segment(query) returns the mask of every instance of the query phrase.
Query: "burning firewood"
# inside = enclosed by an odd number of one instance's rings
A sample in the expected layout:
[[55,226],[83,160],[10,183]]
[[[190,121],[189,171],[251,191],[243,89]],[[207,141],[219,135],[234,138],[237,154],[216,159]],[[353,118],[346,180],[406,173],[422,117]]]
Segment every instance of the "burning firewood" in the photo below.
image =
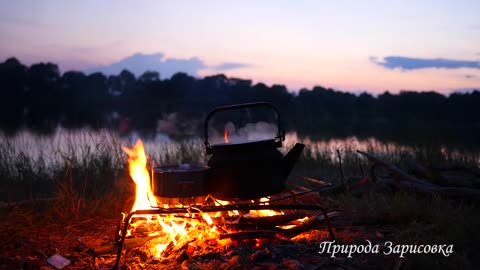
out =
[[[314,216],[309,218],[305,221],[300,224],[290,228],[286,229],[278,229],[278,233],[286,237],[292,237],[304,232],[311,230],[316,228],[325,221],[325,217],[323,216]],[[338,212],[331,212],[327,214],[328,218],[333,218],[338,216],[341,214]]]
[[277,233],[274,231],[248,231],[244,232],[237,232],[224,234],[220,234],[219,239],[230,239],[234,240],[253,239],[258,239],[267,238],[271,239],[275,238]]
[[290,213],[288,214],[271,216],[261,217],[241,217],[239,220],[238,224],[263,226],[276,226],[289,224],[291,222],[295,220],[300,219],[306,216],[306,214],[305,213],[297,212],[293,212],[295,213]]
[[[231,223],[224,223],[222,226],[227,230],[275,230],[277,226],[288,225],[293,225],[298,224],[300,219],[307,215],[304,213],[299,212],[290,214],[273,216],[269,217],[248,217],[250,218],[242,217]],[[222,227],[217,226],[218,229]]]
[[[282,236],[287,238],[295,236],[299,234],[316,228],[324,222],[325,222],[325,216],[313,216],[302,222],[289,228],[280,228],[276,226],[269,225],[268,230],[239,232],[224,234],[220,234],[220,239],[229,238],[235,240],[249,238],[274,238],[278,234]],[[333,218],[338,216],[341,214],[338,212],[331,212],[327,214],[328,218]],[[276,216],[274,217],[264,217],[265,222],[269,222],[268,218],[272,218],[279,219],[280,216]],[[242,226],[235,226],[236,230],[237,229]],[[246,229],[245,225],[242,229]],[[256,226],[253,223],[252,226]]]

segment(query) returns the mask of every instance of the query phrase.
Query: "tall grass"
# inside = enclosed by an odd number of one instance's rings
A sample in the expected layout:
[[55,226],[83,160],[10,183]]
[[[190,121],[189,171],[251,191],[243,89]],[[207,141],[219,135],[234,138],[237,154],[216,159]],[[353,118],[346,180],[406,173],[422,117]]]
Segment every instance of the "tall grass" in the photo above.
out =
[[[99,195],[115,186],[118,179],[124,171],[128,161],[121,145],[132,146],[140,136],[120,136],[107,130],[82,130],[70,131],[59,128],[56,133],[47,137],[37,136],[25,131],[12,138],[4,136],[0,138],[0,186],[21,184],[30,188],[26,195],[37,197],[45,194],[48,189],[63,181],[68,173],[72,179],[70,184],[74,190],[80,190],[88,196]],[[293,182],[301,176],[337,181],[339,177],[339,158],[336,151],[339,150],[342,161],[342,168],[347,176],[366,175],[369,165],[355,152],[358,149],[371,153],[391,163],[398,164],[407,157],[412,157],[424,165],[443,167],[466,167],[478,170],[480,162],[480,154],[454,149],[396,145],[392,143],[384,143],[371,139],[360,141],[354,138],[339,140],[313,141],[308,138],[299,138],[293,133],[288,135],[281,151],[286,152],[297,142],[305,143],[306,147],[290,178]],[[206,163],[208,159],[202,141],[198,139],[189,139],[178,142],[160,137],[151,137],[143,139],[150,167],[187,163]],[[2,189],[3,193],[15,194]]]

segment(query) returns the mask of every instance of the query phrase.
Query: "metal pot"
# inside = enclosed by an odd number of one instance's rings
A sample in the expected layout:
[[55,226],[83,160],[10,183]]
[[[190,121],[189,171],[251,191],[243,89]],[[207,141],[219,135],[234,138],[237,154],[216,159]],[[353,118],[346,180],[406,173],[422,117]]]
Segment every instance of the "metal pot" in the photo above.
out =
[[173,204],[178,203],[185,203],[184,200],[192,200],[193,203],[205,197],[208,193],[205,188],[205,184],[211,173],[210,167],[203,165],[181,164],[183,165],[156,167],[152,169],[152,189],[153,193],[161,203]]

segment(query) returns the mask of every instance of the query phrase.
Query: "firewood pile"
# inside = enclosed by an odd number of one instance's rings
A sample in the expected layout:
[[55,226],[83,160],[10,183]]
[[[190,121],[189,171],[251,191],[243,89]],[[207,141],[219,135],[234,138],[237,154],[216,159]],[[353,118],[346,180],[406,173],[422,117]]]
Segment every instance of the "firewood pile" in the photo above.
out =
[[[121,265],[138,265],[141,269],[161,267],[165,269],[209,269],[213,268],[240,269],[259,267],[263,269],[281,266],[285,269],[301,269],[311,261],[312,265],[318,265],[322,259],[318,254],[318,246],[322,240],[330,239],[331,235],[325,226],[325,218],[322,212],[317,210],[290,210],[279,215],[265,216],[250,215],[252,211],[245,210],[239,216],[212,216],[212,224],[190,221],[186,223],[184,235],[177,234],[174,242],[170,242],[159,254],[155,246],[161,243],[168,243],[169,236],[159,223],[153,223],[137,218],[134,222],[135,226],[131,231],[131,236],[125,240],[124,247],[125,252]],[[304,192],[300,194],[285,193],[271,197],[272,205],[279,203],[305,204],[318,203],[320,199],[318,192]],[[88,253],[96,258],[97,266],[111,267],[117,257],[110,255],[117,252],[118,248],[117,243],[111,243],[90,249]],[[339,212],[331,212],[327,214],[329,219],[339,216]],[[183,223],[182,218],[178,218],[173,221],[177,224]],[[158,233],[151,237],[151,231]],[[304,259],[305,255],[311,259]]]
[[[436,169],[423,166],[418,163],[412,158],[405,160],[407,171],[365,152],[357,150],[360,155],[366,157],[370,164],[369,175],[361,180],[354,183],[349,183],[349,186],[358,186],[368,181],[370,181],[387,190],[403,190],[412,191],[423,194],[436,194],[447,197],[454,198],[461,198],[473,200],[480,200],[480,173],[462,168]],[[344,185],[339,185],[326,192],[336,192],[349,187]]]

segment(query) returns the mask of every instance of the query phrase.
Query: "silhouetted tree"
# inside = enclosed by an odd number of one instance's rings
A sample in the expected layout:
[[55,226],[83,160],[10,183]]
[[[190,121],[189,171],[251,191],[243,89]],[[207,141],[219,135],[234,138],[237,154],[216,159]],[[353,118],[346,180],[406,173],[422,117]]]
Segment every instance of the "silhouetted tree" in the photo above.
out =
[[51,132],[56,126],[59,119],[61,105],[57,99],[61,94],[59,80],[60,82],[60,73],[57,65],[50,63],[41,63],[37,64],[33,64],[28,70],[28,85],[26,93],[27,112],[26,117],[27,124],[40,132]]
[[23,116],[25,108],[25,101],[27,86],[27,67],[23,65],[15,58],[8,58],[5,62],[0,64],[0,126],[9,133],[13,132],[21,126],[23,120]]
[[[0,64],[0,129],[12,133],[24,125],[42,132],[52,131],[59,124],[68,127],[81,127],[85,126],[98,127],[117,124],[109,116],[114,112],[120,115],[120,119],[128,119],[132,128],[150,130],[155,130],[158,119],[169,118],[176,112],[175,118],[190,130],[200,130],[205,116],[214,107],[230,104],[263,101],[272,102],[280,111],[286,128],[297,130],[301,134],[319,134],[325,137],[334,136],[368,136],[373,133],[378,137],[390,138],[396,136],[406,139],[428,129],[426,139],[432,134],[453,134],[461,132],[473,136],[480,135],[480,92],[456,93],[446,96],[433,92],[421,92],[403,91],[396,95],[386,92],[375,97],[367,93],[356,95],[318,86],[311,89],[302,89],[296,94],[290,93],[284,85],[268,86],[262,83],[252,85],[252,81],[229,77],[220,74],[197,79],[185,73],[174,74],[170,79],[160,79],[160,73],[153,71],[147,71],[138,78],[128,70],[124,70],[118,74],[107,77],[100,73],[94,73],[87,76],[83,72],[68,71],[61,75],[57,66],[51,63],[39,63],[26,67],[13,57]],[[250,117],[255,121],[267,117],[266,111]]]
[[139,77],[139,81],[143,83],[149,83],[153,82],[161,80],[160,79],[160,75],[158,72],[152,71],[146,71]]

